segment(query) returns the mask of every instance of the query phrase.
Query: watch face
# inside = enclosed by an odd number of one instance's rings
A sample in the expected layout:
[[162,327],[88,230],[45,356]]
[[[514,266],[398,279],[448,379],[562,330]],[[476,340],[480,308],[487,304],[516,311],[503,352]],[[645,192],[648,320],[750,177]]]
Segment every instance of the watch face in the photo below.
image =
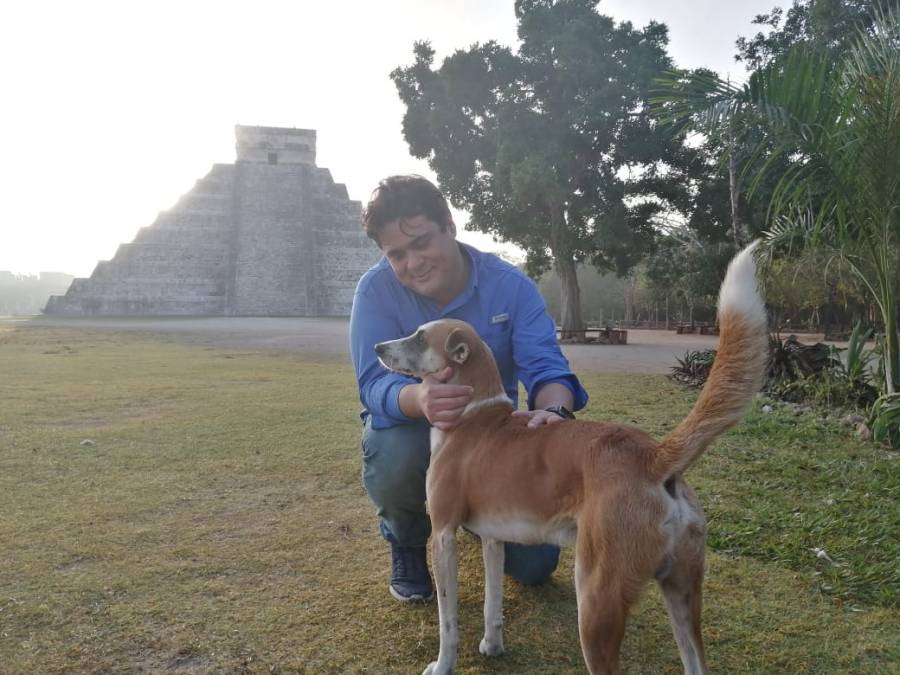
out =
[[575,419],[575,415],[564,406],[559,405],[557,406],[552,406],[545,409],[547,411],[552,412],[566,419]]

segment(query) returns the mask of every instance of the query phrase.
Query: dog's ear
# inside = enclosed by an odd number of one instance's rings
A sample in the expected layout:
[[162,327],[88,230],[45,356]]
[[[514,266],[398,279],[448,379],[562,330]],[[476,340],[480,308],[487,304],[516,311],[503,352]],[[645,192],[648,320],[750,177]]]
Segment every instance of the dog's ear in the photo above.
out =
[[462,329],[456,328],[451,331],[446,340],[445,345],[445,352],[451,360],[459,364],[463,364],[467,359],[470,353],[470,348]]

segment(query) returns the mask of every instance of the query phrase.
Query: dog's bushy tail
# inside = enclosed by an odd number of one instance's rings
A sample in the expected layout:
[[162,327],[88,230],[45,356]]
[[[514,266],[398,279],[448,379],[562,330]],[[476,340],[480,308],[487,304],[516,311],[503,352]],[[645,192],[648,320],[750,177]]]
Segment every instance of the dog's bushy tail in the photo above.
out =
[[650,462],[649,473],[654,479],[665,480],[668,476],[685,470],[721,434],[740,421],[753,397],[763,384],[768,356],[767,315],[757,285],[755,260],[753,254],[757,241],[738,254],[731,262],[720,290],[718,308],[720,335],[719,348],[709,376],[692,410],[679,426],[662,440]]

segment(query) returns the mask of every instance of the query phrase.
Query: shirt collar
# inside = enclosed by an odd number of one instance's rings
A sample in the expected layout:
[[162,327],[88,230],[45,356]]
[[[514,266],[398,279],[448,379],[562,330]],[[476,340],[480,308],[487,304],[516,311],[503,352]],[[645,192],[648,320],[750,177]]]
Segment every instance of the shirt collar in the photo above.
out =
[[470,300],[478,286],[479,276],[479,264],[480,260],[479,251],[468,245],[458,242],[461,252],[469,262],[469,273],[466,287],[449,303],[440,311],[441,315],[445,316]]

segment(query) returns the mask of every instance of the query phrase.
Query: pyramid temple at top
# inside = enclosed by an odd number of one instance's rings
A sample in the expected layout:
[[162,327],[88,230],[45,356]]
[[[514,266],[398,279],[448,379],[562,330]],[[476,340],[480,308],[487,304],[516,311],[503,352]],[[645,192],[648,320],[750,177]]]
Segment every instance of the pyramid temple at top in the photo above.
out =
[[364,235],[360,222],[361,202],[350,200],[345,186],[334,182],[329,170],[315,165],[316,134],[314,130],[236,125],[236,163],[215,165],[174,207],[161,213],[152,225],[142,228],[132,242],[121,245],[112,260],[99,262],[90,278],[75,279],[64,296],[52,296],[43,312],[51,314],[99,315],[347,316],[357,280],[380,256],[377,246]]

